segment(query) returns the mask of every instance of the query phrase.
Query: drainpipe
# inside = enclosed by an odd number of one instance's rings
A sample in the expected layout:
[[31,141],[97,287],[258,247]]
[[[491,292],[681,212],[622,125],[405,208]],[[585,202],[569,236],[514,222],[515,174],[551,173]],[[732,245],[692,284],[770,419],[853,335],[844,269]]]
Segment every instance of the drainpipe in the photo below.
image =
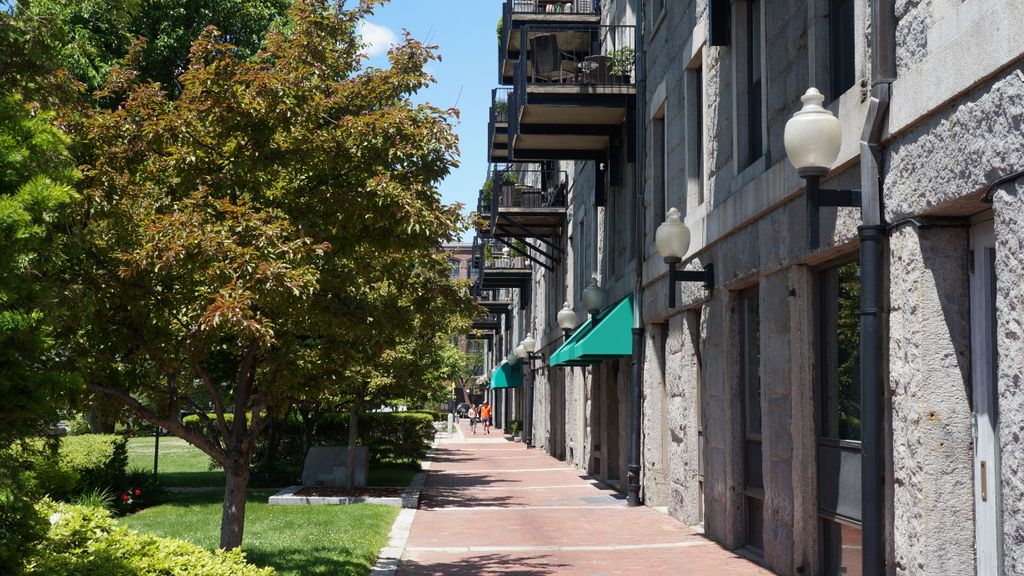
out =
[[641,506],[640,493],[641,426],[642,410],[641,404],[642,362],[644,326],[642,312],[642,296],[645,210],[644,205],[645,172],[646,84],[644,24],[646,20],[645,0],[634,0],[636,73],[635,164],[634,248],[635,274],[633,292],[633,316],[631,368],[629,403],[627,482],[627,506]]
[[881,0],[871,3],[872,55],[872,93],[869,110],[860,144],[861,149],[862,224],[858,229],[860,244],[861,286],[860,337],[861,357],[862,479],[862,551],[863,573],[869,575],[886,575],[884,404],[886,382],[884,378],[884,293],[885,289],[887,228],[884,218],[884,199],[881,181],[881,138],[887,117],[891,85],[896,75],[895,62],[895,23],[894,0]]

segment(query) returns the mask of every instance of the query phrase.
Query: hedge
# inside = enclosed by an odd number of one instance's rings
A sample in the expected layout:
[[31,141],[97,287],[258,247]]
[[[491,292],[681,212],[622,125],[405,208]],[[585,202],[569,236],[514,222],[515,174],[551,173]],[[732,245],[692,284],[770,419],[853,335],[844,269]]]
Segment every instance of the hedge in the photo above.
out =
[[[380,412],[362,413],[359,417],[359,444],[370,448],[370,465],[375,467],[387,463],[414,464],[425,458],[434,434],[432,414],[410,411],[406,412]],[[312,445],[344,445],[348,443],[348,413],[331,413],[316,416],[312,436]],[[285,458],[288,454],[301,455],[302,439],[304,424],[297,416],[292,415],[277,424],[276,431],[280,441],[278,454]],[[190,427],[200,427],[198,416],[190,415],[184,418],[183,423]],[[261,454],[269,440],[266,431],[258,442],[258,450]]]
[[82,435],[61,438],[56,453],[41,439],[36,442],[41,449],[34,455],[31,476],[37,489],[55,499],[64,500],[95,491],[108,491],[113,493],[126,486],[127,450],[127,438],[119,435]]
[[25,576],[207,576],[271,576],[275,571],[270,568],[259,568],[247,563],[241,551],[210,551],[191,543],[180,540],[135,532],[117,524],[108,512],[102,509],[43,501],[38,508],[50,521],[49,531],[28,562]]

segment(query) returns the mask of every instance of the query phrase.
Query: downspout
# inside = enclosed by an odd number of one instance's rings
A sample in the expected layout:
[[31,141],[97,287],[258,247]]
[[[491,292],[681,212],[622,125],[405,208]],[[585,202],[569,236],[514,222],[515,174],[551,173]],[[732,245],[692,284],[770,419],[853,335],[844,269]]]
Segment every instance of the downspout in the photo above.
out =
[[644,329],[642,311],[642,294],[645,230],[644,191],[645,185],[646,81],[644,31],[646,16],[645,0],[634,0],[636,73],[635,164],[634,247],[635,274],[633,292],[633,315],[631,371],[629,406],[627,481],[627,506],[640,506],[641,416],[642,357],[643,351]]
[[868,114],[860,142],[862,203],[862,225],[858,227],[861,273],[860,345],[861,349],[861,437],[863,453],[862,470],[862,558],[864,575],[886,575],[885,474],[885,427],[884,400],[886,389],[884,362],[885,324],[884,320],[887,228],[884,219],[884,200],[881,177],[882,153],[881,139],[887,118],[891,86],[896,76],[895,57],[895,22],[894,0],[879,0],[871,3],[872,55],[872,92]]

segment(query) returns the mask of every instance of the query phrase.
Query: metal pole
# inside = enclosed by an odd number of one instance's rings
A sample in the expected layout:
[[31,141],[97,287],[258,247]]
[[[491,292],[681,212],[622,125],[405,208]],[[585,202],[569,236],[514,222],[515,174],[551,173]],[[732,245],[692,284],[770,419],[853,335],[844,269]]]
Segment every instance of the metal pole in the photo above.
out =
[[646,83],[644,25],[646,19],[645,0],[636,0],[636,18],[635,33],[636,74],[635,167],[634,243],[633,334],[629,396],[628,450],[627,473],[627,506],[640,506],[641,438],[640,430],[642,417],[641,394],[644,327],[642,312],[642,301],[645,207],[644,203],[646,146]]
[[819,213],[820,183],[821,177],[817,175],[805,175],[806,189],[806,217],[807,225],[808,247],[812,250],[820,248],[820,222]]
[[884,382],[883,378],[882,321],[881,317],[883,302],[884,274],[883,250],[887,228],[883,225],[863,225],[858,228],[860,240],[861,287],[861,369],[861,439],[863,452],[862,471],[862,540],[865,574],[883,574],[885,565],[884,482],[885,475],[884,458],[884,419],[883,412]]
[[153,472],[154,480],[158,480],[158,469],[160,437],[161,431],[161,426],[157,423],[156,428],[154,450],[153,468]]

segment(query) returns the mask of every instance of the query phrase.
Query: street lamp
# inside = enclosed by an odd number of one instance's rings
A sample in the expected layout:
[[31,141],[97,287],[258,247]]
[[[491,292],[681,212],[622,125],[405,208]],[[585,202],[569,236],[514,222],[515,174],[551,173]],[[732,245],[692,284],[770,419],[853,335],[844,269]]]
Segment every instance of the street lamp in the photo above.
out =
[[675,285],[679,282],[702,282],[706,290],[713,290],[714,286],[713,264],[706,264],[703,271],[693,271],[679,270],[678,266],[689,249],[690,239],[690,232],[687,226],[680,220],[680,212],[673,206],[666,214],[666,220],[656,229],[655,240],[656,247],[664,262],[669,265],[669,308],[676,308],[676,292]]
[[595,274],[586,288],[582,291],[581,298],[584,307],[593,317],[604,308],[606,300],[606,295],[605,291],[598,283],[597,277]]
[[[788,157],[806,183],[808,231],[808,245],[812,250],[819,246],[818,208],[822,206],[845,207],[861,207],[862,221],[858,228],[860,262],[860,369],[861,477],[862,563],[865,573],[883,573],[885,564],[884,553],[885,500],[884,399],[886,385],[883,370],[885,338],[883,313],[885,261],[884,256],[887,228],[879,212],[881,193],[878,186],[872,186],[868,176],[862,173],[862,180],[871,196],[864,199],[858,190],[819,190],[820,179],[827,174],[838,156],[842,141],[840,121],[822,106],[824,98],[818,90],[812,87],[802,97],[803,107],[786,123],[784,141]],[[860,162],[874,161],[863,155],[871,152],[864,151]]]
[[823,107],[824,97],[816,88],[810,87],[801,98],[804,106],[785,124],[784,143],[788,158],[797,169],[799,176],[806,180],[806,210],[808,230],[808,244],[811,249],[819,248],[819,208],[823,206],[834,207],[861,207],[861,192],[856,190],[820,190],[820,179],[827,175],[838,156],[842,141],[841,122],[828,110]]
[[532,428],[533,407],[534,375],[533,361],[538,356],[534,354],[537,348],[537,342],[529,332],[516,348],[516,352],[520,359],[526,360],[527,375],[528,381],[526,389],[523,434],[523,440],[527,447],[533,447]]
[[575,329],[577,321],[577,316],[575,312],[571,307],[567,300],[557,315],[557,322],[562,331],[565,338],[568,338],[569,334]]

